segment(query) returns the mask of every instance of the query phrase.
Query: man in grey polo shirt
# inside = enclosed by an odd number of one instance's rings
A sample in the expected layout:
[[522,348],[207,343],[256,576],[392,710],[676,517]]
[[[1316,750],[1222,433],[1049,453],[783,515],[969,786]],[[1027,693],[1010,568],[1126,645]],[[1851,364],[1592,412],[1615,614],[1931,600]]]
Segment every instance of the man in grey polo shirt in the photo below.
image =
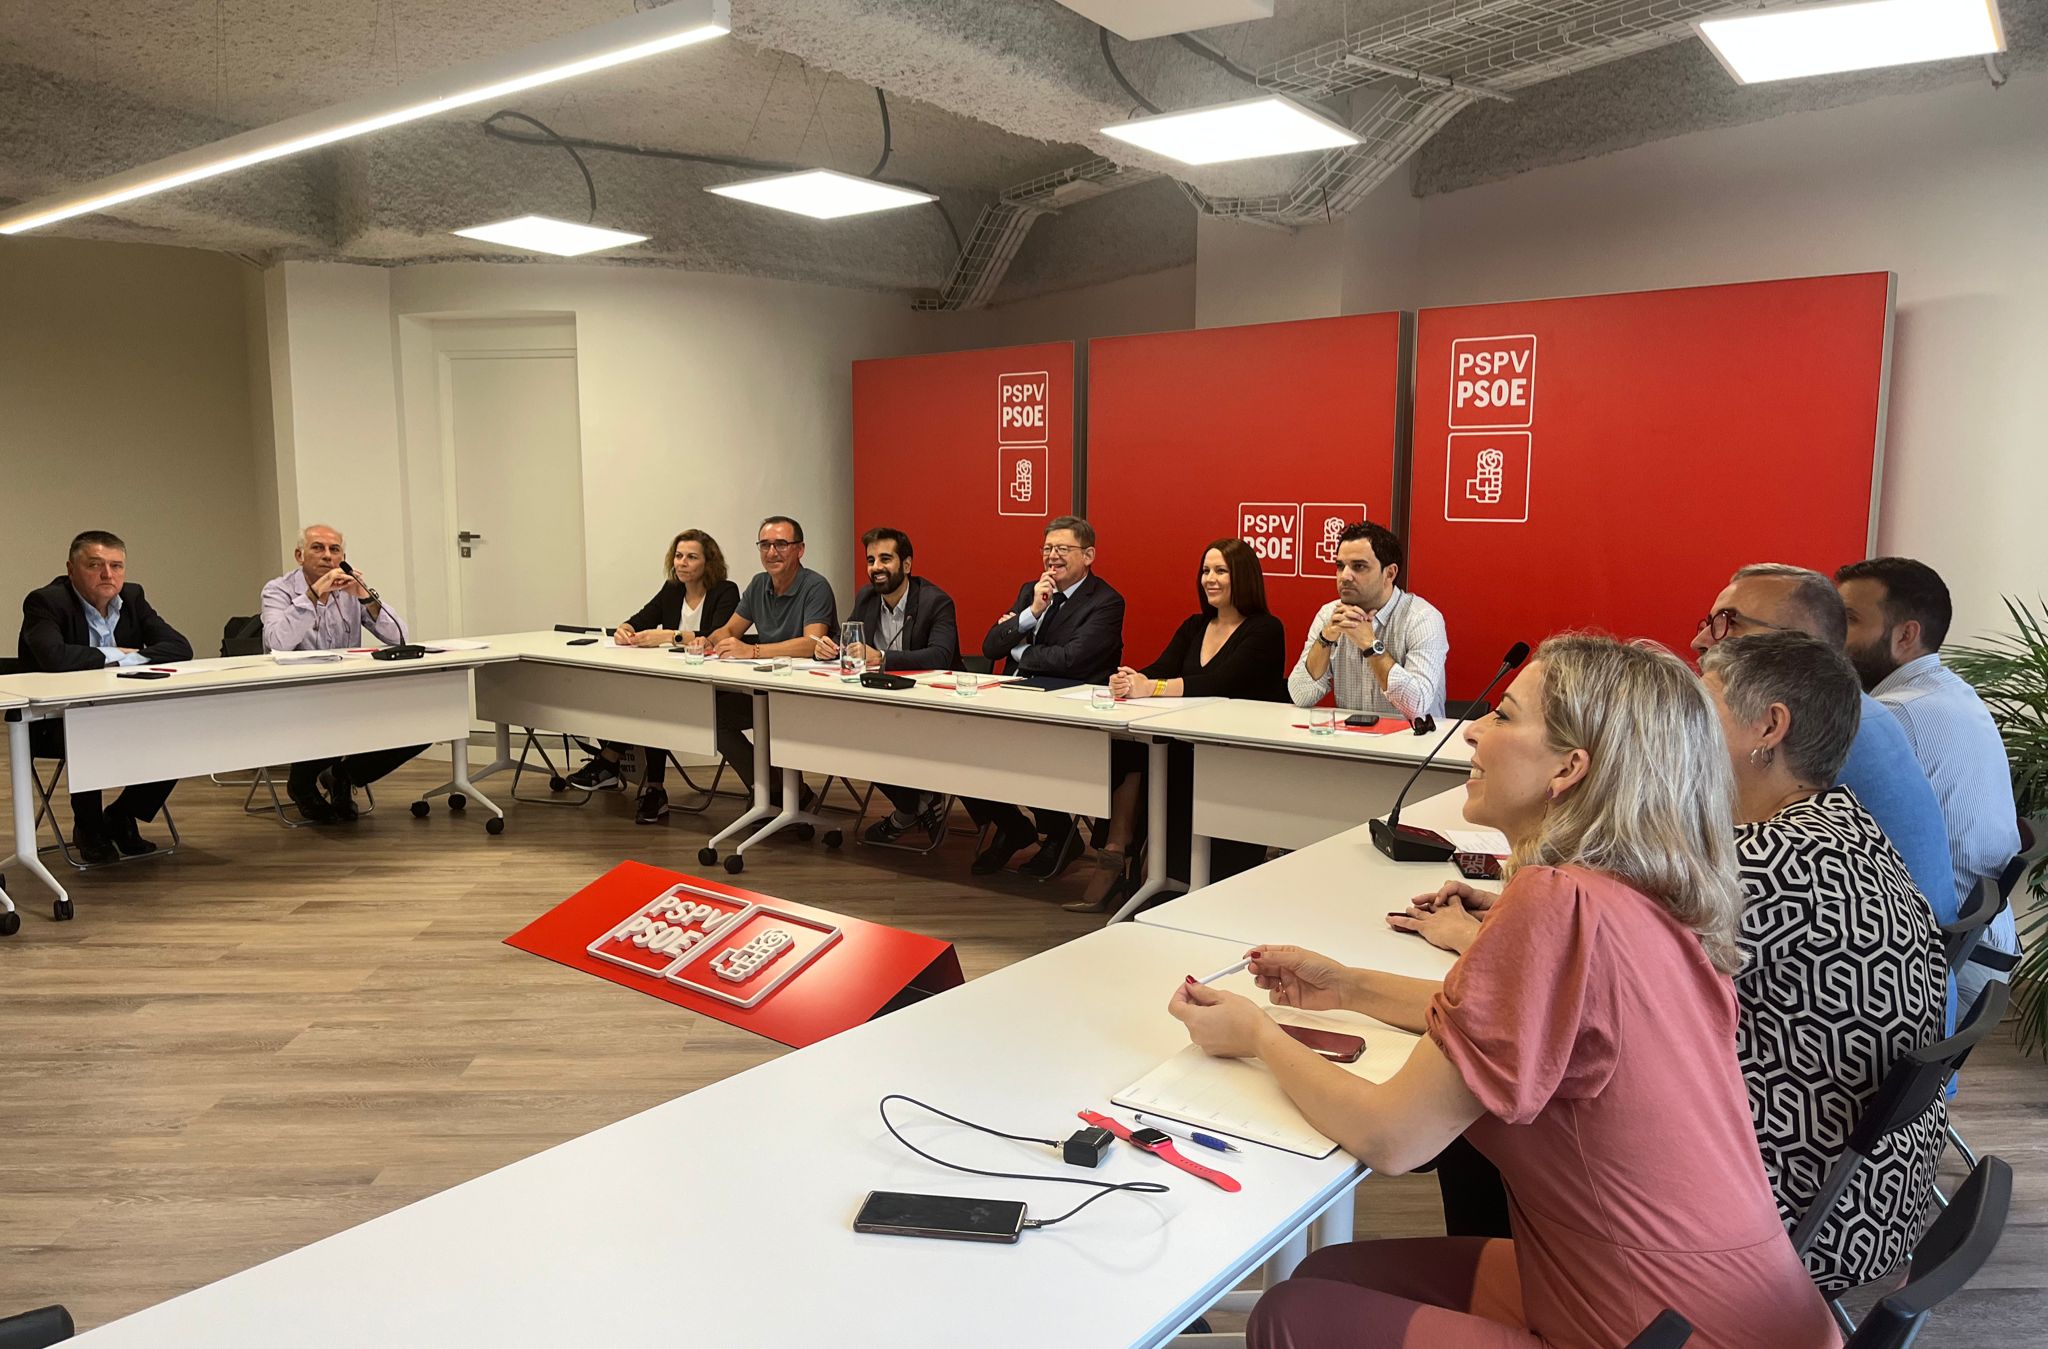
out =
[[[757,548],[763,570],[747,585],[734,615],[723,628],[706,634],[701,644],[724,660],[808,658],[815,654],[817,641],[836,632],[836,599],[826,578],[802,566],[805,547],[801,523],[787,516],[769,516],[757,530]],[[716,698],[717,745],[751,792],[756,769],[752,744],[745,734],[752,726],[752,700],[749,694],[721,691]],[[770,779],[771,799],[780,801],[780,780]]]

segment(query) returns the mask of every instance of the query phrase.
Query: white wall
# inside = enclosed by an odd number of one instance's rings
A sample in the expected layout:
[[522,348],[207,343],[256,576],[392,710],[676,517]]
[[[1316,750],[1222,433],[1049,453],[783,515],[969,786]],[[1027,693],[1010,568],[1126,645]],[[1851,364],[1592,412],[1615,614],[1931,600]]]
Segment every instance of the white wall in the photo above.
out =
[[[1212,224],[1199,236],[1198,281],[1203,323],[1327,314],[1333,293],[1346,313],[1391,307],[1384,297],[1441,305],[1873,270],[1898,274],[1898,314],[1878,547],[1920,557],[1942,572],[1956,597],[1958,638],[2004,624],[1999,592],[2036,596],[2048,588],[2048,554],[2036,518],[2048,491],[2048,440],[2037,396],[2048,328],[2048,76],[2019,74],[2001,91],[1969,84],[1691,135],[1418,201],[1395,181],[1346,222],[1289,239],[1237,227],[1221,242]],[[1296,314],[1271,314],[1264,295],[1296,296]]]
[[[251,522],[255,496],[247,356],[246,264],[226,255],[163,247],[36,238],[0,241],[0,443],[0,585],[9,604],[63,572],[69,539],[86,528],[110,529],[129,542],[130,578],[145,588],[152,604],[204,654],[217,653],[222,624],[232,615],[254,612],[269,550]],[[13,655],[12,627],[0,639],[0,652]]]

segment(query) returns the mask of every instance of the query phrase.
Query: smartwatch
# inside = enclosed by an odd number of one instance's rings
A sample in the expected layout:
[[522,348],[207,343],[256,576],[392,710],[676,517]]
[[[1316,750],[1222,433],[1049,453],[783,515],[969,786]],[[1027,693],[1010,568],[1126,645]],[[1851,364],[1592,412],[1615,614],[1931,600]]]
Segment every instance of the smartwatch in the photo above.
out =
[[1226,1192],[1235,1193],[1241,1190],[1241,1183],[1233,1177],[1191,1160],[1179,1152],[1172,1137],[1161,1130],[1148,1127],[1131,1130],[1107,1115],[1085,1110],[1076,1113],[1084,1122],[1109,1131],[1118,1138],[1155,1155],[1189,1174],[1212,1183]]

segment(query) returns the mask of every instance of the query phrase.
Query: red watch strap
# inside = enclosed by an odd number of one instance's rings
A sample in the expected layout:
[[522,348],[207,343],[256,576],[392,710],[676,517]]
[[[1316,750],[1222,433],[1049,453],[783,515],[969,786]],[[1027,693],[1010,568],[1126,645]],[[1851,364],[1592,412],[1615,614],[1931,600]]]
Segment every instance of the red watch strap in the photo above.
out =
[[[1235,1193],[1241,1190],[1241,1183],[1233,1177],[1193,1161],[1180,1153],[1171,1139],[1155,1148],[1145,1149],[1192,1175],[1216,1185],[1227,1192]],[[1106,1129],[1123,1141],[1131,1142],[1131,1131],[1113,1118],[1096,1112],[1078,1111],[1077,1116],[1088,1124]]]

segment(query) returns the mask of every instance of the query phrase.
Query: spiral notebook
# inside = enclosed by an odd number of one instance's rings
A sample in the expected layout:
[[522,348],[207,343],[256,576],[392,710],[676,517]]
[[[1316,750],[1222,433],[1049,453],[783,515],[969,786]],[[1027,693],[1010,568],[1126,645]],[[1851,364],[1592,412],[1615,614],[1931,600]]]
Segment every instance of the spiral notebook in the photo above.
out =
[[[1329,1156],[1338,1145],[1311,1126],[1285,1094],[1276,1078],[1260,1061],[1213,1058],[1191,1044],[1112,1097],[1113,1104],[1179,1122],[1241,1142],[1253,1142],[1316,1159]],[[1383,1083],[1400,1069],[1420,1037],[1367,1018],[1290,1011],[1278,1018],[1284,1022],[1363,1036],[1367,1047],[1358,1062],[1336,1066],[1368,1080]]]

